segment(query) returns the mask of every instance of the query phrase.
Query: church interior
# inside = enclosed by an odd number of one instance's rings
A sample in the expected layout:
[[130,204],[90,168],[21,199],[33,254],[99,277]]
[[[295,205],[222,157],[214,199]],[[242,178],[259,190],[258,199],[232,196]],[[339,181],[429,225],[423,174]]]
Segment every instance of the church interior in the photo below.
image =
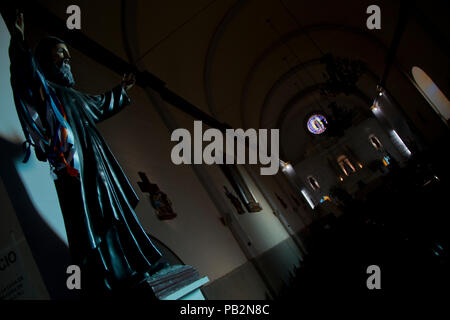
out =
[[[449,240],[448,193],[449,189],[450,47],[449,21],[444,1],[382,1],[225,0],[157,1],[129,0],[93,1],[39,0],[23,4],[26,39],[33,49],[44,35],[54,35],[65,40],[70,50],[76,90],[97,95],[119,83],[124,72],[134,71],[138,82],[129,92],[130,106],[96,126],[118,160],[140,200],[134,210],[143,228],[155,243],[168,264],[190,265],[208,280],[200,289],[202,300],[283,300],[311,296],[336,297],[347,293],[360,296],[418,294],[446,289],[449,283]],[[5,299],[46,300],[78,300],[77,291],[66,288],[67,266],[71,264],[63,218],[47,163],[38,161],[33,153],[27,163],[23,163],[23,135],[11,92],[8,49],[10,38],[3,8],[1,23],[0,194],[1,199],[0,248],[0,296]],[[177,143],[170,138],[173,131],[185,127],[194,137],[194,121],[202,121],[204,128],[279,131],[279,169],[275,175],[260,175],[261,164],[174,164],[170,154]],[[79,19],[73,28],[68,7],[75,4],[79,10]]]

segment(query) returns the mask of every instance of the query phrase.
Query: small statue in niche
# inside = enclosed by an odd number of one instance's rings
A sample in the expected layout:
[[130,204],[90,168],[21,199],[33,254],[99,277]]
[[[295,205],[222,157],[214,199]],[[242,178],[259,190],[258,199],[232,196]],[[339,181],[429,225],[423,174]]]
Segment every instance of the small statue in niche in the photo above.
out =
[[152,184],[150,193],[151,197],[151,201],[152,205],[156,210],[157,217],[161,220],[167,220],[175,218],[177,215],[172,208],[172,203],[165,193],[161,192],[156,184]]
[[172,203],[168,197],[165,193],[161,191],[157,185],[150,182],[144,172],[140,172],[138,173],[142,180],[142,182],[137,182],[142,191],[150,194],[150,199],[152,206],[156,211],[156,214],[159,220],[169,220],[174,218],[178,215],[172,210]]
[[245,212],[245,211],[239,199],[229,192],[225,185],[224,187],[226,196],[229,198],[233,205],[236,209],[239,215],[240,214],[244,214]]
[[248,207],[249,212],[257,212],[262,211],[262,208],[260,204],[256,202],[251,202],[247,204],[247,209]]

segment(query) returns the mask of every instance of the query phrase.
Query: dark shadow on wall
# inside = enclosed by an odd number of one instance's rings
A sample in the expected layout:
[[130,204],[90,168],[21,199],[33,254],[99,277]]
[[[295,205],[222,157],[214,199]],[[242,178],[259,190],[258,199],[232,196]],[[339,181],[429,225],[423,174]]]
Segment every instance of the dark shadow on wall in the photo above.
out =
[[15,212],[21,226],[41,275],[51,298],[61,300],[69,300],[80,298],[75,290],[73,291],[67,289],[66,284],[67,277],[66,270],[71,263],[70,252],[65,244],[46,223],[41,217],[39,213],[34,206],[20,177],[14,164],[16,159],[20,159],[24,156],[21,144],[14,144],[0,136],[0,176],[3,181]]

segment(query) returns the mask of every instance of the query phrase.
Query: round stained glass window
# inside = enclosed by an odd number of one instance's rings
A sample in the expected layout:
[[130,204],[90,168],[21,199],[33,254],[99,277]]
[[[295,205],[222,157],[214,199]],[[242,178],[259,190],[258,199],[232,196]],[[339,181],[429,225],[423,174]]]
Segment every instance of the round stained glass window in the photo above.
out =
[[322,115],[318,114],[314,114],[308,119],[307,123],[307,127],[310,132],[314,134],[319,134],[323,133],[326,129],[328,124],[326,118]]

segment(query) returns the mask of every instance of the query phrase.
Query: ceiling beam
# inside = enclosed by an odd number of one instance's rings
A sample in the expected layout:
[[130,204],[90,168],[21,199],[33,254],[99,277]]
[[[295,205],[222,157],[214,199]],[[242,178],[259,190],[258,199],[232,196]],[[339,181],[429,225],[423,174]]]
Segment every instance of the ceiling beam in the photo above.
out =
[[386,81],[392,66],[396,57],[397,50],[399,45],[407,23],[408,22],[409,14],[411,9],[414,5],[414,0],[402,0],[400,5],[399,12],[399,16],[392,41],[388,50],[385,64],[385,68],[381,79],[380,86],[384,88],[386,84]]
[[205,59],[203,74],[203,81],[204,89],[206,97],[207,104],[212,115],[217,117],[217,113],[213,95],[212,92],[212,68],[218,45],[224,34],[228,26],[242,9],[248,2],[248,0],[237,0],[233,6],[229,9],[217,26],[214,33],[209,42],[207,52]]

